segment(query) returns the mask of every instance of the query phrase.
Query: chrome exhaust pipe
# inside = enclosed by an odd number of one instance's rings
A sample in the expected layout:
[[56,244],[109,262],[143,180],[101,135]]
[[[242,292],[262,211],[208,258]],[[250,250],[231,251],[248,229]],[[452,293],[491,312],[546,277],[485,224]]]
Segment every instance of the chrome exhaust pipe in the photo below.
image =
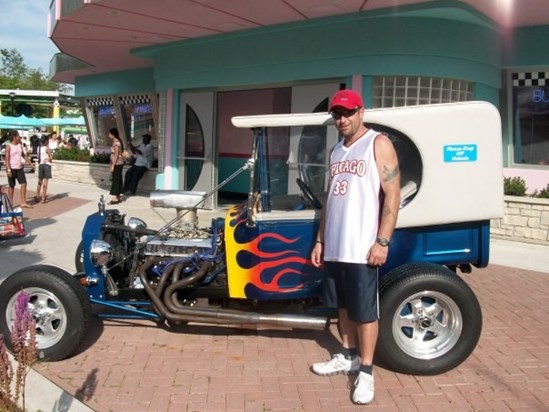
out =
[[[146,270],[154,264],[155,259],[151,257],[142,265],[139,275],[146,291],[150,297],[157,312],[168,320],[188,322],[195,322],[209,324],[217,324],[246,327],[251,325],[269,327],[286,327],[298,329],[323,330],[327,327],[328,318],[314,317],[305,315],[279,314],[260,314],[260,313],[208,307],[193,307],[179,305],[176,296],[178,287],[192,282],[179,281],[176,288],[168,287],[163,300],[159,297],[148,283],[145,274]],[[204,265],[194,277],[194,281],[201,278],[206,272],[209,263],[204,263]]]
[[[328,319],[326,318],[313,317],[302,315],[280,314],[265,314],[225,309],[204,308],[194,307],[189,307],[184,309],[178,308],[175,313],[171,313],[167,316],[173,315],[179,321],[195,322],[211,324],[219,324],[244,327],[248,326],[273,327],[315,330],[323,330],[327,327]],[[170,301],[168,308],[171,312],[173,308]]]

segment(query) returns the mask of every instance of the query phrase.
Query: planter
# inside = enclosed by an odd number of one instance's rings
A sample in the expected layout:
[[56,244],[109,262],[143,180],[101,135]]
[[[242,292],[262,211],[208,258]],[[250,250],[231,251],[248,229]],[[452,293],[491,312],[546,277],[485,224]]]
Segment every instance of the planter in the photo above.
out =
[[511,196],[504,196],[504,217],[500,219],[492,219],[491,224],[491,236],[496,238],[543,245],[549,245],[549,199]]
[[[81,162],[58,160],[54,160],[52,164],[52,169],[53,179],[70,181],[77,183],[88,184],[101,187],[111,188],[109,164],[104,164]],[[155,190],[155,185],[157,169],[150,169],[139,182],[138,190],[149,192]],[[124,166],[124,172],[131,166]]]

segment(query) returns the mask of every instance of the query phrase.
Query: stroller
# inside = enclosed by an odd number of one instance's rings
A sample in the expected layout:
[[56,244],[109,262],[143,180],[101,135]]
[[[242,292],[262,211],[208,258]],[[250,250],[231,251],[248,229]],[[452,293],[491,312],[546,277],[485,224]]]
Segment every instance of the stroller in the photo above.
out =
[[14,210],[6,192],[5,194],[4,188],[0,186],[0,241],[25,236],[26,232],[23,221],[23,212],[18,208]]

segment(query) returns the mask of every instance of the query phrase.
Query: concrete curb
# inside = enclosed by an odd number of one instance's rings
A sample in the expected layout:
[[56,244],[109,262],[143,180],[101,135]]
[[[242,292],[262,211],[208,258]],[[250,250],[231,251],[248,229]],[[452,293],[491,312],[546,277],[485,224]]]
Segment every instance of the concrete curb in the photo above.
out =
[[[26,410],[30,412],[39,411],[60,411],[83,412],[94,411],[87,406],[31,368],[27,376],[25,386],[25,396]],[[8,356],[14,369],[18,365],[12,355],[8,353]]]

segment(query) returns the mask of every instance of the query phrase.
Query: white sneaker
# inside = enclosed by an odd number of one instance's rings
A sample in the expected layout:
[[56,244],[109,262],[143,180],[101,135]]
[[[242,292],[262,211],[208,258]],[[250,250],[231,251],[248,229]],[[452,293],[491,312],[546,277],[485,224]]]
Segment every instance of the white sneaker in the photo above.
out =
[[357,404],[368,404],[373,401],[374,397],[374,376],[364,372],[360,372],[355,382],[355,388],[352,397],[352,401]]
[[318,375],[325,376],[329,376],[337,374],[348,374],[357,373],[360,367],[361,362],[359,356],[356,356],[351,360],[346,359],[343,354],[339,353],[334,355],[329,361],[312,364],[312,371]]

